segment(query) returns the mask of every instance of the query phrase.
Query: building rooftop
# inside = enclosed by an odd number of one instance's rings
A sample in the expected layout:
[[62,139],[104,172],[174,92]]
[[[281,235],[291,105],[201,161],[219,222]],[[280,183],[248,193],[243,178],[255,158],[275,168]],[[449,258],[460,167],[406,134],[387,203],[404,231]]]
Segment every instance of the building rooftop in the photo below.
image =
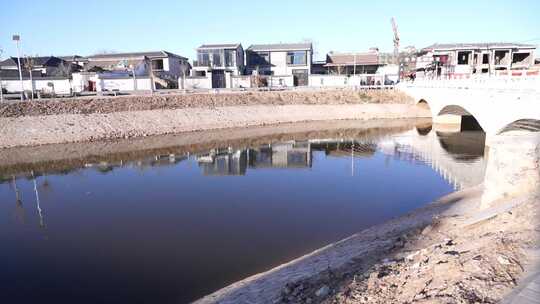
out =
[[119,53],[103,54],[99,54],[86,57],[90,60],[113,59],[118,59],[138,57],[160,58],[171,57],[177,57],[188,60],[185,57],[169,52],[161,50],[163,51],[134,52]]
[[[33,65],[36,66],[47,66],[45,65],[53,66],[57,66],[60,62],[64,61],[62,59],[57,57],[51,56],[44,56],[40,57],[30,57],[33,61]],[[0,61],[0,66],[18,66],[18,58],[16,57],[10,57],[5,60],[1,62]],[[24,66],[24,60],[29,57],[21,57],[20,59]]]
[[77,55],[69,55],[65,56],[56,56],[59,58],[66,61],[87,61],[87,58],[83,56]]
[[248,49],[248,50],[255,51],[282,51],[305,50],[311,50],[312,48],[312,43],[280,43],[278,44],[257,44],[251,45]]
[[379,60],[377,52],[357,53],[336,53],[332,52],[327,55],[327,61],[326,66],[332,66],[357,65],[375,65],[379,64]]
[[233,44],[204,44],[198,47],[197,49],[235,49],[242,45],[239,43],[235,43]]
[[[0,79],[5,80],[19,80],[20,78],[19,71],[17,70],[11,70],[3,69],[5,70],[0,70]],[[35,79],[41,79],[60,78],[65,79],[65,77],[59,76],[54,76],[56,75],[50,76],[44,75],[39,71],[33,70],[32,73],[32,78]],[[29,79],[30,74],[28,70],[24,70],[23,69],[22,74],[23,79]]]
[[490,42],[486,43],[436,43],[424,48],[425,51],[426,49],[433,50],[443,50],[464,49],[477,49],[500,48],[536,48],[536,45],[518,43],[500,42]]

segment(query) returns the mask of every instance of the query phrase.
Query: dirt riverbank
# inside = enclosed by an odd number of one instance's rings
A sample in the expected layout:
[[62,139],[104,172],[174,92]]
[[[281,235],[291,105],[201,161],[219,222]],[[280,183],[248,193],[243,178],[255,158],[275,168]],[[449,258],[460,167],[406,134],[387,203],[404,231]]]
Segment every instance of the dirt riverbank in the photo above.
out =
[[75,98],[60,98],[48,100],[39,100],[6,104],[0,104],[0,117],[42,116],[43,115],[109,113],[131,111],[162,110],[193,108],[212,108],[233,106],[274,105],[337,105],[375,103],[389,103],[412,104],[414,99],[399,91],[391,90],[317,90],[313,91],[281,91],[259,92],[234,92],[214,94],[210,93],[191,94],[135,95],[111,97],[98,96]]
[[28,175],[32,170],[37,174],[50,174],[66,172],[80,168],[84,168],[87,164],[128,162],[159,155],[179,155],[203,153],[208,153],[211,149],[224,148],[240,149],[293,140],[306,140],[312,138],[362,138],[366,140],[376,140],[382,137],[416,128],[421,128],[431,125],[431,118],[422,119],[374,120],[364,121],[354,120],[322,121],[287,124],[237,129],[227,129],[181,133],[128,139],[107,140],[92,142],[45,145],[33,147],[20,147],[5,149],[0,149],[0,179],[11,179],[13,175]]
[[336,120],[345,120],[392,119],[426,117],[430,116],[429,111],[409,104],[366,104],[278,105],[231,106],[212,108],[190,108],[116,112],[105,114],[66,114],[16,117],[6,117],[0,118],[0,148],[74,142],[84,142],[108,139],[128,138],[196,131],[246,127],[297,122]]
[[401,303],[498,303],[518,285],[518,280],[529,266],[529,251],[538,249],[540,245],[540,198],[532,196],[518,197],[502,201],[495,207],[483,210],[479,209],[482,190],[481,186],[451,194],[428,206],[403,217],[366,230],[286,264],[236,283],[201,299],[195,303]]
[[102,97],[70,98],[21,102],[0,105],[0,148],[76,142],[86,142],[107,139],[141,137],[185,132],[311,121],[354,119],[363,120],[377,118],[387,119],[404,118],[431,117],[428,110],[415,107],[410,97],[398,91],[390,90],[321,90],[315,91],[251,92],[242,92],[211,94],[179,94]]

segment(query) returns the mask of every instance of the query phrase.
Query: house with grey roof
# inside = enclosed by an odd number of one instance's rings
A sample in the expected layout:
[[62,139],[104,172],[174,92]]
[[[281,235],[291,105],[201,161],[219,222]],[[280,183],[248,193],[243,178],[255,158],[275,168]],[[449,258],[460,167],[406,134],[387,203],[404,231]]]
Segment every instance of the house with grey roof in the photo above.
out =
[[278,44],[255,44],[250,46],[246,51],[247,72],[250,74],[263,75],[276,77],[281,76],[286,76],[293,80],[289,85],[300,86],[308,85],[308,78],[311,73],[311,69],[313,52],[313,48],[311,43],[280,43]]
[[78,55],[69,55],[65,56],[56,56],[59,58],[63,60],[71,65],[71,69],[73,72],[77,72],[83,70],[84,66],[88,63],[88,59],[86,57]]
[[152,87],[157,88],[178,88],[178,80],[189,75],[191,67],[187,58],[167,51],[152,51],[150,52],[142,52],[99,54],[86,57],[85,71],[99,73],[100,77],[104,79],[142,77],[148,77],[153,79]]
[[[31,65],[32,75],[36,74],[36,72],[39,72],[39,76],[44,77],[66,77],[70,76],[69,63],[60,58],[53,56],[42,56],[40,57],[28,57],[20,58],[20,62],[23,67],[22,71],[27,73],[29,69],[28,66]],[[0,70],[13,70],[18,71],[19,67],[19,59],[16,57],[9,57],[0,63]]]
[[324,66],[328,70],[328,74],[346,75],[365,74],[375,74],[378,68],[383,65],[379,61],[379,55],[378,51],[370,51],[368,52],[355,52],[349,53],[329,52],[326,57],[326,62]]
[[240,43],[233,43],[231,44],[203,44],[196,49],[197,55],[197,60],[193,61],[192,78],[204,78],[208,79],[208,86],[212,88],[231,88],[231,76],[238,76],[244,74],[244,49]]
[[491,42],[489,43],[447,43],[441,44],[437,43],[424,48],[419,53],[416,64],[417,76],[429,75],[433,77],[445,77],[466,76],[474,74],[488,74],[507,73],[511,70],[518,70],[529,69],[534,63],[534,52],[537,46],[528,44],[500,42]]

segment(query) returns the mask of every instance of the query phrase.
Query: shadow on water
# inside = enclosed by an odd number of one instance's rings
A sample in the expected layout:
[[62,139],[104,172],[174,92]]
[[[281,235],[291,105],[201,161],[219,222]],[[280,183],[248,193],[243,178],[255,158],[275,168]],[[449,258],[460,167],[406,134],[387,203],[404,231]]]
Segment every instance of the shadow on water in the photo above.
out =
[[[193,300],[247,276],[263,271],[366,228],[406,213],[458,188],[479,182],[471,171],[482,171],[483,148],[478,143],[486,137],[466,133],[442,134],[431,131],[430,124],[413,122],[387,125],[362,122],[362,125],[344,125],[325,130],[318,126],[301,128],[295,132],[280,131],[276,134],[225,137],[223,132],[148,139],[135,145],[131,142],[50,147],[25,148],[1,165],[4,183],[0,185],[0,201],[16,203],[0,205],[0,214],[16,209],[18,221],[0,219],[0,240],[5,248],[0,255],[0,282],[11,300],[29,301],[60,298],[60,303],[154,301],[162,303],[180,303]],[[40,161],[29,161],[25,156],[38,155]],[[92,151],[109,151],[103,156]],[[35,199],[35,208],[30,207],[31,198]],[[39,237],[46,228],[47,238]]]

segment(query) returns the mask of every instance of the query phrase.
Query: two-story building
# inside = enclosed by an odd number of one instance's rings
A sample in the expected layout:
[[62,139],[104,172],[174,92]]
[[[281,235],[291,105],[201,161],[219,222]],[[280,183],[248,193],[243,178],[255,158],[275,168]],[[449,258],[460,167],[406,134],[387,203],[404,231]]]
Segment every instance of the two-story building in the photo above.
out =
[[529,69],[534,63],[534,58],[535,45],[516,43],[454,43],[450,44],[434,44],[423,49],[419,53],[419,57],[416,64],[417,76],[438,77],[458,77],[475,74],[494,74],[500,71],[518,70]]
[[205,87],[212,88],[230,88],[231,86],[230,82],[231,76],[238,76],[244,74],[244,51],[242,46],[239,42],[235,44],[204,44],[197,48],[197,60],[193,62],[193,68],[191,78],[192,82],[199,78],[208,83]]
[[191,66],[185,57],[165,51],[154,51],[152,52],[143,52],[123,53],[103,54],[95,55],[86,57],[87,61],[85,68],[86,71],[95,72],[99,73],[102,79],[144,78],[148,78],[152,80],[151,88],[177,88],[179,85],[178,80],[189,75]]
[[308,85],[308,78],[311,73],[311,67],[313,52],[312,43],[290,43],[288,44],[259,44],[251,45],[246,51],[247,73],[253,75],[264,75],[276,77],[284,76],[282,85],[293,86],[303,86]]

